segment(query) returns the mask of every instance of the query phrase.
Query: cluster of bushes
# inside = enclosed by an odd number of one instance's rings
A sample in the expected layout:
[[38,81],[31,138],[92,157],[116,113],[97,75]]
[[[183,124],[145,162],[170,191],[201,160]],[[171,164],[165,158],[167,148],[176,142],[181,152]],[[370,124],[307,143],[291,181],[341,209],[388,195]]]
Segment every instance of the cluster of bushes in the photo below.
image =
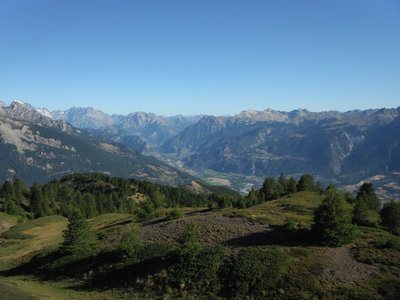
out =
[[259,189],[251,189],[245,197],[239,197],[224,195],[213,200],[217,202],[219,208],[232,207],[241,209],[251,207],[266,201],[274,200],[287,195],[290,194],[303,191],[322,192],[323,188],[319,182],[315,182],[313,178],[310,174],[304,174],[297,180],[293,177],[288,178],[283,173],[277,179],[270,177],[265,178],[262,187]]
[[[352,224],[363,226],[378,226],[379,222],[385,228],[393,234],[400,235],[400,203],[393,200],[386,203],[380,209],[380,201],[376,194],[372,184],[367,182],[362,184],[355,199],[351,199],[346,195],[338,190],[333,186],[328,187],[321,205],[317,208],[314,214],[314,220],[313,229],[314,235],[319,242],[328,246],[339,246],[348,243],[352,241],[355,228]],[[355,202],[352,214],[345,208],[345,199],[350,201],[351,203]],[[380,221],[374,220],[373,216],[380,217]]]
[[[185,297],[189,295],[218,295],[230,297],[258,297],[272,295],[277,292],[280,282],[289,270],[290,256],[284,251],[275,247],[269,248],[253,247],[240,250],[238,253],[227,253],[226,249],[219,245],[207,246],[200,242],[197,229],[194,224],[189,224],[181,236],[179,246],[174,248],[151,244],[145,245],[140,244],[138,228],[132,225],[122,236],[119,242],[113,250],[114,255],[108,255],[107,267],[95,266],[98,272],[88,269],[84,270],[91,276],[86,276],[92,284],[103,285],[119,276],[124,277],[123,281],[131,283],[136,292],[168,294],[178,297]],[[70,223],[64,234],[65,240],[59,251],[64,256],[58,259],[58,266],[55,270],[53,263],[52,272],[60,271],[65,269],[60,264],[76,261],[74,265],[79,266],[78,261],[83,261],[89,265],[94,265],[91,261],[98,262],[103,253],[95,257],[89,248],[93,240],[85,224],[85,220],[77,213],[70,216]],[[129,266],[130,272],[122,276],[125,266]],[[91,254],[92,258],[88,258]]]
[[380,200],[376,194],[372,183],[364,182],[360,187],[354,202],[355,202],[352,221],[354,225],[375,227],[381,225],[393,234],[400,235],[400,202],[392,200],[387,202],[382,206]]

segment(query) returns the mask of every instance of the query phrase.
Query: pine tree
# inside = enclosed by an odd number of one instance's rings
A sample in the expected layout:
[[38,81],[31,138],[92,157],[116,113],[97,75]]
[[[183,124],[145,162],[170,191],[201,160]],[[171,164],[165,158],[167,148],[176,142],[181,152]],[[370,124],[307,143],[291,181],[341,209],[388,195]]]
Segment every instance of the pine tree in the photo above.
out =
[[0,189],[0,196],[5,199],[4,200],[2,210],[3,211],[9,214],[14,215],[26,216],[26,211],[23,209],[22,204],[24,202],[20,195],[21,194],[16,192],[16,187],[12,182],[7,180],[4,183]]
[[278,185],[274,177],[267,177],[264,181],[261,191],[261,192],[263,196],[264,200],[273,200],[278,198],[279,196],[279,190]]
[[295,178],[291,177],[290,178],[288,182],[288,192],[291,193],[296,193],[297,191],[297,180],[296,182]]
[[372,183],[364,182],[361,186],[358,192],[356,199],[356,201],[364,201],[368,208],[368,209],[377,211],[380,207],[380,201],[378,197],[375,192],[375,190]]
[[316,191],[316,187],[314,183],[314,181],[312,175],[308,174],[303,174],[305,175],[302,175],[298,182],[297,187],[297,191],[312,191],[310,192]]
[[322,245],[331,246],[339,246],[351,242],[353,237],[354,229],[350,222],[350,217],[346,212],[344,208],[344,201],[342,195],[334,187],[330,187],[326,192],[326,196],[319,207],[316,210],[314,214],[314,223],[312,229],[317,239]]
[[69,223],[67,228],[64,232],[64,241],[61,246],[61,252],[68,255],[78,256],[82,256],[91,252],[91,247],[93,240],[92,234],[89,229],[86,221],[78,211],[74,211],[70,213],[68,219]]
[[25,195],[27,192],[24,182],[20,179],[17,178],[14,182],[14,187],[17,204],[21,206],[28,201],[25,196]]
[[285,174],[281,173],[278,179],[278,183],[279,191],[280,196],[286,195],[288,192],[288,181],[284,175]]
[[15,199],[16,196],[14,186],[12,182],[7,180],[3,183],[3,184],[1,188],[0,189],[0,196],[4,198],[5,198],[8,196],[12,198],[13,199]]
[[393,200],[386,203],[385,204],[382,208],[380,212],[381,221],[382,225],[388,229],[390,231],[395,234],[400,235],[400,203]]
[[379,209],[380,205],[380,201],[376,194],[374,189],[372,183],[366,183],[368,182],[362,184],[358,192],[357,196],[355,200],[355,204],[353,212],[353,216],[352,223],[362,226],[371,226],[375,225],[373,220],[369,219],[369,212],[373,211],[375,212]]
[[36,218],[45,216],[46,214],[46,205],[44,197],[42,191],[42,187],[38,183],[34,183],[31,188],[30,193],[30,209]]
[[8,214],[13,215],[24,215],[23,211],[15,202],[11,197],[10,195],[6,195],[3,206],[3,211]]
[[97,211],[96,200],[94,195],[89,193],[84,193],[86,194],[83,194],[81,202],[82,202],[81,206],[81,210],[86,218],[90,218],[96,215],[97,215]]
[[354,207],[353,214],[352,222],[357,225],[362,226],[368,226],[372,225],[371,221],[369,220],[368,213],[368,206],[366,202],[364,200],[360,199],[359,201],[358,199]]

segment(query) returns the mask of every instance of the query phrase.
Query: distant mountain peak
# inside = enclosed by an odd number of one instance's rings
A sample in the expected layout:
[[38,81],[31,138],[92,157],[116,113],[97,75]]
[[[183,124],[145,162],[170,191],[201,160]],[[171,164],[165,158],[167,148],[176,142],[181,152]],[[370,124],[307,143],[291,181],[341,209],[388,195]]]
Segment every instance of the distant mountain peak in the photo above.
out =
[[262,111],[253,110],[249,110],[243,111],[239,114],[234,116],[234,118],[239,119],[246,119],[254,121],[275,121],[280,122],[287,121],[288,117],[287,114],[277,111],[268,108]]

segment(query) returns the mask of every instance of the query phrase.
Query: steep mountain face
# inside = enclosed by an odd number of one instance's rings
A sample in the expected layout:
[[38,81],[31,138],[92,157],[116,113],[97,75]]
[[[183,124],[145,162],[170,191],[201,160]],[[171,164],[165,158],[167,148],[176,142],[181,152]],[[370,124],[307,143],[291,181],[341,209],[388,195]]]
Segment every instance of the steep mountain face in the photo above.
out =
[[143,151],[149,148],[157,147],[199,120],[202,116],[192,116],[188,117],[182,116],[165,117],[156,115],[152,113],[139,112],[131,113],[125,116],[121,115],[109,115],[101,111],[90,108],[78,108],[74,107],[65,111],[56,111],[50,112],[43,109],[39,110],[40,113],[47,115],[56,120],[64,120],[76,127],[84,129],[89,129],[95,134],[117,141],[121,142],[140,151]]
[[145,156],[136,151],[122,145],[103,141],[76,128],[72,127],[62,120],[52,120],[28,105],[20,102],[13,102],[10,106],[0,106],[0,180],[10,179],[18,177],[29,183],[36,181],[44,182],[61,176],[66,173],[73,172],[102,172],[116,176],[129,177],[175,185],[190,182],[191,177],[161,162],[154,158]]
[[231,117],[218,117],[206,116],[196,123],[162,145],[159,149],[163,153],[180,160],[185,165],[195,169],[209,169],[223,173],[237,173],[246,175],[263,177],[268,175],[277,175],[281,172],[288,174],[297,174],[308,172],[322,177],[340,178],[347,181],[359,180],[372,174],[385,173],[399,169],[400,148],[398,143],[400,131],[399,124],[400,108],[395,109],[387,109],[362,111],[313,113],[305,110],[298,110],[290,112],[280,112],[269,110],[261,112],[247,111]]
[[400,172],[400,117],[398,116],[392,121],[385,125],[375,128],[371,132],[371,134],[366,137],[361,147],[359,147],[348,156],[344,165],[344,171],[348,173],[352,172],[361,176],[372,176],[379,173],[394,172]]
[[50,116],[54,119],[59,120],[64,120],[76,127],[81,128],[88,128],[97,129],[108,126],[111,126],[114,122],[113,118],[99,110],[96,110],[92,108],[81,108],[73,107],[65,111],[58,111],[48,112],[49,116]]

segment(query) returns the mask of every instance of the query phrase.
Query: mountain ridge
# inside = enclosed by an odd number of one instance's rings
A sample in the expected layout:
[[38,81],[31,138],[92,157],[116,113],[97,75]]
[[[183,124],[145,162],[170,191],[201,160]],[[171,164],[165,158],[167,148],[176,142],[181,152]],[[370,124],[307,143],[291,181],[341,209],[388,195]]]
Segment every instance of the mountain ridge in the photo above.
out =
[[131,148],[96,137],[85,131],[74,127],[62,120],[53,120],[40,113],[29,105],[16,100],[9,105],[0,107],[0,167],[1,171],[0,180],[20,178],[30,184],[36,181],[43,182],[60,177],[63,174],[71,172],[100,172],[104,173],[173,185],[181,184],[192,181],[192,177],[152,157],[146,156]]
[[[57,126],[68,126],[69,120],[95,139],[124,145],[137,151],[153,155],[180,169],[202,176],[203,172],[231,177],[250,178],[254,178],[251,184],[260,184],[261,179],[267,176],[277,176],[282,172],[294,176],[307,172],[314,174],[323,181],[335,182],[341,185],[349,185],[377,175],[387,176],[387,185],[398,181],[397,177],[391,175],[400,170],[399,137],[400,107],[362,110],[313,112],[306,109],[296,109],[288,112],[269,109],[260,111],[246,110],[232,116],[218,116],[208,115],[163,117],[152,113],[136,112],[125,115],[109,115],[93,108],[81,108],[75,107],[65,111],[49,111],[45,109],[35,109],[37,113],[47,117],[51,115],[54,122],[62,122]],[[240,190],[249,183],[239,183],[235,188]],[[17,106],[21,104],[15,103],[9,106]]]

